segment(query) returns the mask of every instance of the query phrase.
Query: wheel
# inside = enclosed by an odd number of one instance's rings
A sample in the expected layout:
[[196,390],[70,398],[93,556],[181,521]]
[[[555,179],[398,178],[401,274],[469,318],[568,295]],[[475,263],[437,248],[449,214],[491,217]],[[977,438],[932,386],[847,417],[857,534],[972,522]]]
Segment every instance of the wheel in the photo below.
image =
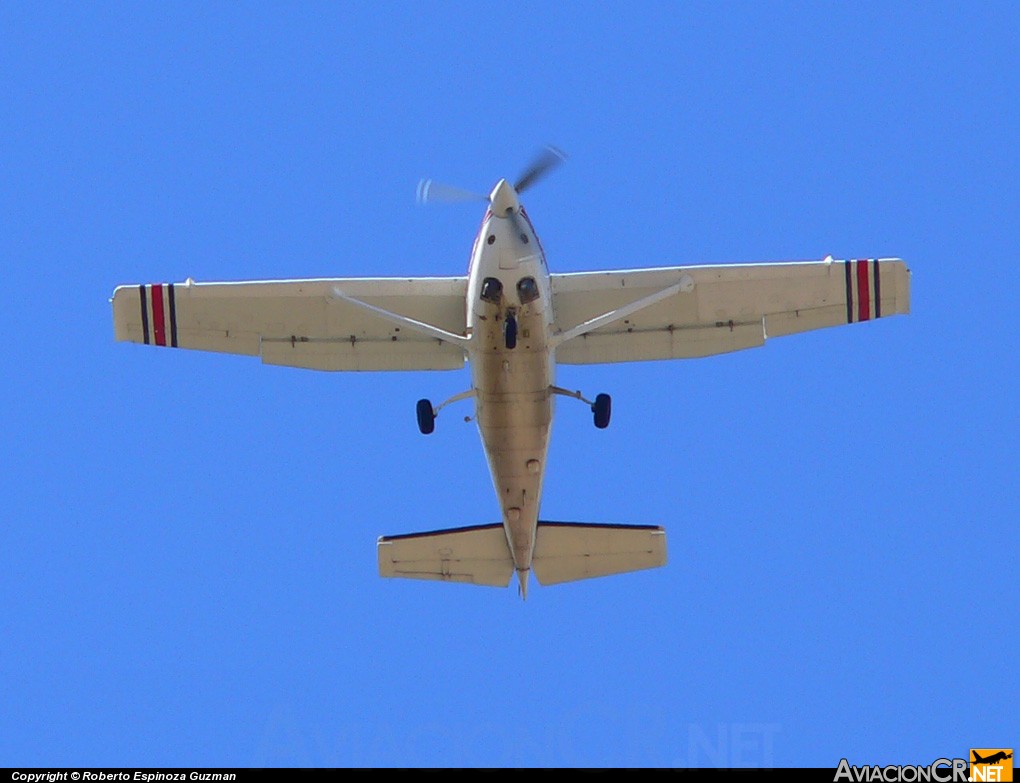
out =
[[594,418],[594,423],[597,428],[602,429],[607,428],[610,422],[611,414],[611,397],[606,394],[598,394],[592,407]]
[[512,314],[509,314],[506,319],[504,330],[506,349],[511,350],[515,348],[517,341],[517,334],[518,330],[516,317]]
[[435,417],[431,402],[427,399],[422,399],[417,402],[416,411],[417,421],[420,432],[425,435],[430,434],[434,431],[435,425]]

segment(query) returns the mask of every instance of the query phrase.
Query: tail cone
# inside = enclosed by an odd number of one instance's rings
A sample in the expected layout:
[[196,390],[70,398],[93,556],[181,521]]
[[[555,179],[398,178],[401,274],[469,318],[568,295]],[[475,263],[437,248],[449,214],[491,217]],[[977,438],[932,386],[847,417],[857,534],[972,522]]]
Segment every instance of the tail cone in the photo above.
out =
[[518,590],[522,600],[526,600],[527,596],[528,583],[529,569],[517,569],[516,572],[518,580]]

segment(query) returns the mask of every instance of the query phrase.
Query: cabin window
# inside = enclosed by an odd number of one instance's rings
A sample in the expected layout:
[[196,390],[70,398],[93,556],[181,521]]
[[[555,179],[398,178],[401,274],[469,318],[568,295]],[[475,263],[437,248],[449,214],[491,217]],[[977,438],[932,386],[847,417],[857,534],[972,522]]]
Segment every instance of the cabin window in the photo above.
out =
[[481,299],[490,303],[498,304],[500,300],[502,292],[502,284],[497,278],[488,277],[483,280],[481,287]]
[[524,277],[517,284],[517,291],[521,304],[527,304],[535,300],[539,297],[539,290],[536,282],[533,277]]

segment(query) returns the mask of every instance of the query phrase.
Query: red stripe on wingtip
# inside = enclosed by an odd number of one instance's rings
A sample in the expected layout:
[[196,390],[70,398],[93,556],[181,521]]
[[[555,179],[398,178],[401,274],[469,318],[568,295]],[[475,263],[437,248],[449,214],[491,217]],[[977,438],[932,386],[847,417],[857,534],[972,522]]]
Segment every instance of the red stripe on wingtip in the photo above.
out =
[[869,260],[857,260],[857,267],[858,295],[858,321],[864,321],[870,319],[870,301],[871,299],[869,291]]
[[153,332],[156,345],[165,346],[166,342],[163,294],[163,288],[162,284],[152,284],[151,289]]

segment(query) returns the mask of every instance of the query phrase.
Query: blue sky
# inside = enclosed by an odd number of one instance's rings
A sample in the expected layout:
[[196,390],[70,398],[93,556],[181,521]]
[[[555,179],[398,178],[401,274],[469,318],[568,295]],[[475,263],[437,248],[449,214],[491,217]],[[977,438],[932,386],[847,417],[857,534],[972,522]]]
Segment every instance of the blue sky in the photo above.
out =
[[[1015,3],[845,3],[414,4],[11,3],[0,6],[0,318],[6,345],[0,412],[4,467],[0,474],[0,765],[780,766],[926,762],[979,747],[1017,746],[1017,357],[1020,74]],[[559,404],[543,501],[545,519],[665,525],[670,564],[655,571],[517,592],[378,578],[376,536],[496,521],[499,515],[477,433],[454,412],[426,439],[414,426],[415,399],[442,399],[468,385],[468,373],[325,374],[262,366],[257,360],[114,343],[109,296],[118,283],[275,277],[464,274],[481,206],[416,206],[413,191],[423,175],[479,190],[516,174],[545,142],[569,152],[570,160],[524,199],[554,271],[701,263],[887,256],[904,257],[913,272],[912,315],[776,340],[760,349],[697,361],[561,368],[562,385],[614,395],[613,426],[597,432],[582,405]]]

